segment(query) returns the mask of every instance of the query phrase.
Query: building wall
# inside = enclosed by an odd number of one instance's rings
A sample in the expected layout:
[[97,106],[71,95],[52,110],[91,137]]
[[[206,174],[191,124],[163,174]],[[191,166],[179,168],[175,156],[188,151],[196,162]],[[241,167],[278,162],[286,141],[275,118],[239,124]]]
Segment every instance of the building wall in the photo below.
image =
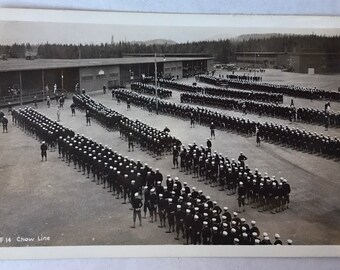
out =
[[304,73],[308,73],[308,68],[314,68],[314,70],[315,74],[330,73],[336,73],[340,72],[340,55],[328,54],[321,54],[317,55],[301,55],[293,56],[292,55],[293,59],[298,59],[298,65],[293,66],[295,72]]
[[289,66],[292,67],[294,72],[301,72],[300,69],[300,57],[296,55],[290,55],[289,58]]
[[173,77],[177,78],[177,76],[180,78],[184,77],[183,76],[183,68],[181,60],[180,62],[165,62],[164,65],[164,69],[163,74],[164,72],[164,77]]
[[102,89],[104,84],[108,87],[109,85],[118,86],[120,83],[120,70],[119,66],[102,66],[100,67],[87,67],[83,68],[83,67],[79,69],[79,79],[80,89],[84,89],[87,91],[91,91],[98,90]]
[[256,67],[273,68],[273,67],[278,65],[277,56],[275,55],[264,55],[256,56],[255,58],[255,54],[253,55],[237,55],[236,60],[238,65],[241,66]]
[[207,67],[206,65],[207,72],[208,71],[210,72],[214,70],[214,61],[212,58],[211,60],[207,60],[206,63]]

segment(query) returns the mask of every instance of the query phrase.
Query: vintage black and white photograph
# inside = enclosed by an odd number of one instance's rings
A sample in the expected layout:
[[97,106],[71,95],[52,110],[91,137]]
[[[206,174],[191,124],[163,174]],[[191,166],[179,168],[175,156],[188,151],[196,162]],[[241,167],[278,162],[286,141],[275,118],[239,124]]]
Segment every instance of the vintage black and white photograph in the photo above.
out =
[[281,18],[281,25],[275,24],[275,17],[260,17],[266,23],[257,26],[257,17],[240,16],[232,26],[222,15],[217,16],[219,25],[210,25],[213,15],[198,18],[197,27],[193,22],[195,15],[180,15],[192,22],[181,26],[174,13],[173,19],[157,24],[160,14],[148,14],[148,20],[154,16],[153,24],[144,22],[140,13],[136,23],[103,19],[117,14],[98,12],[97,21],[69,22],[70,14],[65,14],[65,22],[16,20],[12,21],[0,20],[0,177],[1,184],[0,209],[0,247],[55,246],[198,245],[299,245],[340,245],[340,29],[330,23],[325,27],[310,23],[314,17],[301,18],[297,23],[294,17]]

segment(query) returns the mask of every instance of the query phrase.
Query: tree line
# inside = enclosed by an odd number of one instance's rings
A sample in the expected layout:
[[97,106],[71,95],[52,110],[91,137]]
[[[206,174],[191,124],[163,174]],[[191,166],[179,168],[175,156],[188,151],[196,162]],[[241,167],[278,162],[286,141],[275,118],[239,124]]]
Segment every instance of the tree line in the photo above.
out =
[[26,56],[28,51],[32,50],[33,47],[37,48],[37,54],[39,58],[54,59],[102,58],[121,57],[125,54],[152,53],[202,53],[211,55],[218,61],[226,63],[235,61],[235,52],[315,52],[340,53],[340,36],[299,35],[290,35],[280,35],[270,36],[262,38],[249,36],[248,38],[236,39],[224,39],[209,41],[186,42],[186,43],[155,45],[147,45],[143,43],[129,42],[123,42],[95,44],[45,44],[33,45],[28,43],[24,44],[0,45],[0,54],[12,58],[22,58]]

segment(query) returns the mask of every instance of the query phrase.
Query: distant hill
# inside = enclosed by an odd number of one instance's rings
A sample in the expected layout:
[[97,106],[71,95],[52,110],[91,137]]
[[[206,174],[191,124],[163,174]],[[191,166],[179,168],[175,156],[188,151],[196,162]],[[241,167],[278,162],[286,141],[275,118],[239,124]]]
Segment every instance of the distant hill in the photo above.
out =
[[146,45],[173,45],[178,43],[172,40],[166,39],[153,39],[155,40],[150,40],[142,42],[143,43]]

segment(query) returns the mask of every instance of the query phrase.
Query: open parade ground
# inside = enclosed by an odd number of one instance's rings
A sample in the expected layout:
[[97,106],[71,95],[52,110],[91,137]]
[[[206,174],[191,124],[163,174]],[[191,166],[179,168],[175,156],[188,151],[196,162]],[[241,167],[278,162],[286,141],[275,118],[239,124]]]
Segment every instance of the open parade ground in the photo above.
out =
[[[142,219],[142,225],[132,229],[132,213],[130,204],[124,204],[100,185],[96,185],[75,169],[59,159],[57,152],[47,152],[47,162],[40,162],[40,142],[11,123],[11,118],[8,114],[9,121],[8,133],[0,133],[0,177],[1,181],[0,212],[1,227],[0,232],[1,246],[54,246],[77,245],[181,245],[186,241],[174,239],[176,233],[166,233],[166,228],[158,228],[159,222],[149,223],[149,217]],[[274,214],[269,211],[261,212],[247,204],[244,212],[239,214],[248,224],[254,219],[261,232],[267,232],[272,240],[277,232],[285,244],[288,238],[293,240],[295,245],[340,245],[340,196],[340,163],[336,160],[263,141],[260,147],[256,146],[256,136],[245,136],[226,130],[216,129],[216,139],[212,139],[212,150],[236,160],[242,151],[249,159],[245,162],[252,170],[256,168],[263,174],[287,179],[291,187],[290,206],[287,210]],[[91,126],[86,126],[85,112],[76,109],[76,116],[71,116],[72,93],[68,93],[63,109],[60,114],[60,123],[76,132],[111,148],[124,156],[146,163],[154,169],[159,168],[163,176],[178,177],[181,182],[187,182],[189,187],[195,187],[216,200],[221,208],[228,206],[230,214],[237,210],[237,195],[227,196],[227,192],[198,181],[190,175],[173,168],[171,152],[157,159],[135,146],[135,152],[128,152],[128,142],[119,137],[119,131],[108,130],[93,119]],[[162,131],[167,126],[170,130],[170,134],[181,140],[184,146],[194,143],[205,145],[210,133],[209,127],[197,124],[194,128],[190,128],[190,121],[161,114],[157,115],[134,105],[128,110],[125,102],[117,103],[116,98],[112,99],[109,90],[105,95],[101,89],[86,92],[96,101],[134,120],[139,120]],[[339,75],[312,75],[288,73],[277,70],[267,70],[263,75],[263,82],[315,87],[336,91],[340,85]],[[208,108],[232,116],[247,118],[261,123],[272,122],[326,135],[340,138],[340,128],[331,127],[326,131],[324,126],[286,120],[250,114],[206,106]],[[52,99],[50,108],[43,102],[39,102],[37,111],[55,121],[57,117],[57,103]],[[323,109],[326,101],[293,98],[296,106],[306,106]],[[180,92],[172,89],[173,95],[167,101],[180,103]],[[340,112],[340,102],[331,102],[332,110]],[[179,82],[191,85],[194,81],[194,77],[186,79],[180,79]],[[284,104],[289,104],[292,98],[284,95]],[[218,70],[214,76],[227,73]]]

